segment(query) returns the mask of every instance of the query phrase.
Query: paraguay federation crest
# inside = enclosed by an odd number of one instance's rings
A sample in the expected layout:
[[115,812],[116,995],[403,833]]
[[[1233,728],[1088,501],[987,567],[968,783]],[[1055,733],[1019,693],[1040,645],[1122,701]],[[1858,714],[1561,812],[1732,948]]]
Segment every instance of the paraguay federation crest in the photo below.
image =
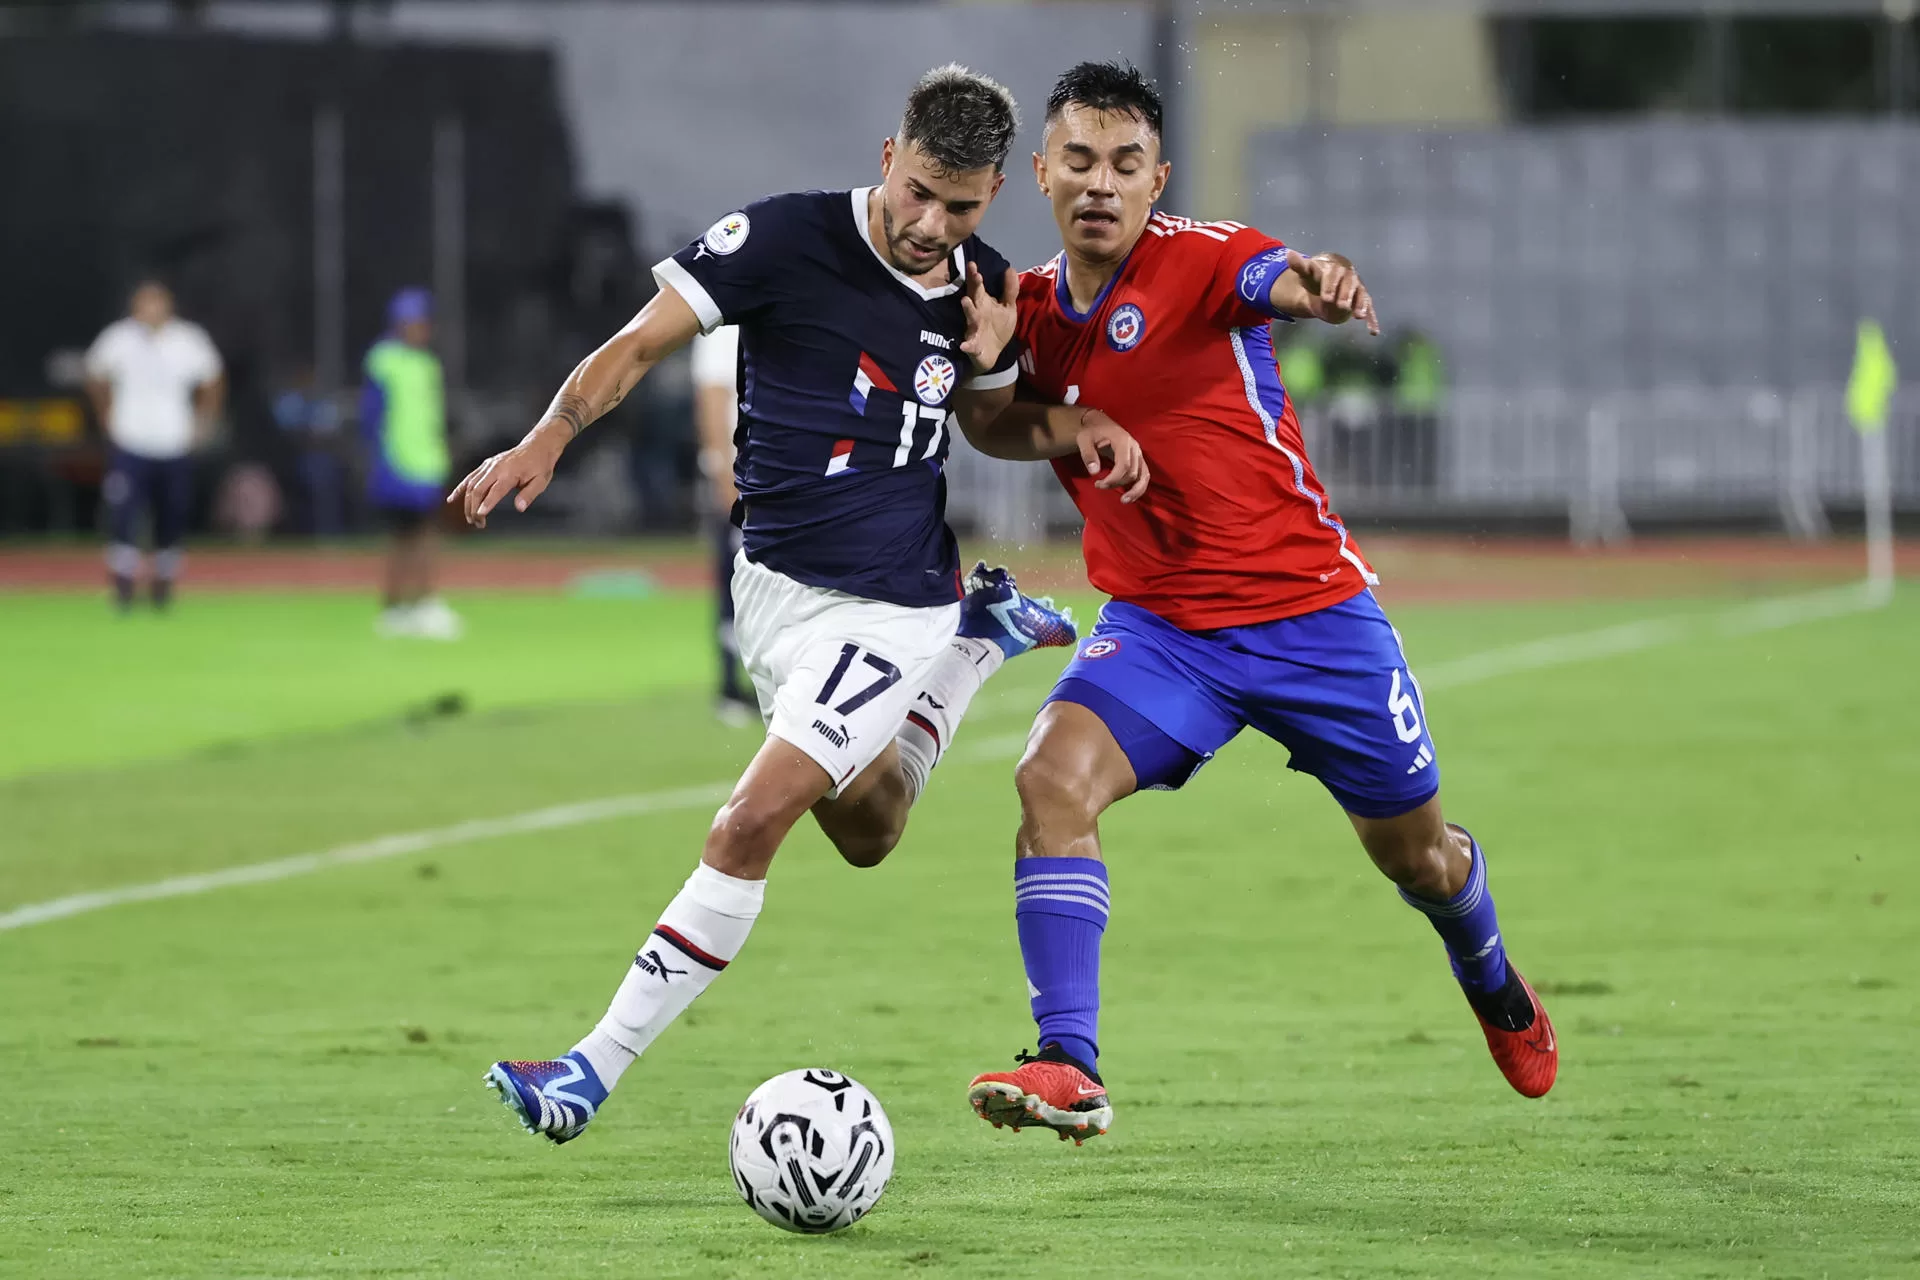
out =
[[1107,338],[1111,347],[1118,352],[1126,352],[1136,346],[1144,335],[1145,323],[1144,314],[1137,305],[1126,303],[1115,309],[1107,323]]
[[931,406],[942,405],[957,384],[957,369],[950,359],[940,354],[930,354],[921,361],[917,368],[914,381],[915,393],[922,402]]
[[744,212],[734,212],[722,218],[711,227],[702,238],[705,247],[713,254],[721,256],[730,255],[744,245],[750,232],[750,220]]

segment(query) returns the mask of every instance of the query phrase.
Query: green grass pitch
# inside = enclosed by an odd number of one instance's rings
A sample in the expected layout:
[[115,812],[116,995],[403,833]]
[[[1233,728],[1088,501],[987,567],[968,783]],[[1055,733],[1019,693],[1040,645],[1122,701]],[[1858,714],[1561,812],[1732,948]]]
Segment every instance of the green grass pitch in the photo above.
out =
[[[470,843],[274,882],[118,907],[0,934],[0,1276],[1905,1276],[1920,1275],[1920,870],[1908,807],[1920,778],[1918,608],[1909,595],[1890,608],[1731,637],[1705,622],[1669,644],[1430,692],[1450,812],[1483,838],[1513,955],[1550,994],[1565,1057],[1554,1094],[1530,1104],[1499,1080],[1429,928],[1372,872],[1330,800],[1271,744],[1243,737],[1183,793],[1130,799],[1105,824],[1114,891],[1102,1040],[1117,1126],[1085,1148],[987,1129],[965,1107],[965,1081],[1031,1043],[1010,908],[1011,759],[1057,657],[1027,657],[995,679],[889,863],[854,872],[804,829],[776,862],[766,912],[740,961],[637,1067],[585,1138],[561,1150],[522,1135],[479,1081],[492,1058],[559,1053],[598,1016],[640,938],[694,861],[710,812],[698,807]],[[757,738],[709,719],[704,601],[464,598],[471,638],[448,648],[374,641],[364,604],[344,597],[188,596],[174,617],[112,619],[92,597],[0,596],[0,908],[295,854],[392,832],[731,778]],[[896,1177],[873,1216],[837,1238],[787,1237],[741,1206],[724,1168],[727,1125],[744,1094],[773,1072],[814,1063],[847,1070],[879,1093],[900,1141]],[[1544,637],[1683,612],[1711,620],[1726,600],[1397,609],[1417,668]],[[456,691],[469,713],[435,718],[416,709]]]

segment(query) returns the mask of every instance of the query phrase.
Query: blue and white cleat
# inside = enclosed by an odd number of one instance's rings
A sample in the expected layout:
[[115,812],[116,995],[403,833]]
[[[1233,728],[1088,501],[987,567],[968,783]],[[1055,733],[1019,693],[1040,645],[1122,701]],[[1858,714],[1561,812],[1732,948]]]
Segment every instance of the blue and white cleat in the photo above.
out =
[[964,637],[992,640],[1010,658],[1035,648],[1072,646],[1078,638],[1071,610],[1055,607],[1050,597],[1027,597],[1018,590],[1012,573],[1004,567],[989,568],[979,561],[967,579],[958,634]]
[[503,1101],[528,1132],[543,1135],[560,1145],[580,1135],[608,1094],[583,1056],[576,1051],[554,1061],[496,1061],[483,1080],[487,1086],[498,1091]]

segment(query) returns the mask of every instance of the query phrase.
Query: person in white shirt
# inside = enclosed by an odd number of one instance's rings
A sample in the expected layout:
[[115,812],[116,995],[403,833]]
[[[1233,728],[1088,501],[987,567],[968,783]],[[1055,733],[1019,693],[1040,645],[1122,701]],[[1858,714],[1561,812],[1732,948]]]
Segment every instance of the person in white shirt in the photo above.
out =
[[85,362],[88,394],[111,447],[110,465],[101,490],[110,517],[107,562],[117,604],[123,609],[131,607],[142,559],[136,528],[143,512],[151,510],[154,551],[151,597],[156,609],[168,606],[181,562],[180,545],[191,505],[191,453],[219,413],[225,388],[221,358],[204,329],[175,315],[171,290],[156,280],[144,280],[132,292],[128,316],[107,327],[89,349]]
[[695,421],[699,444],[699,466],[708,486],[705,516],[714,540],[717,605],[717,639],[721,680],[715,712],[727,724],[742,726],[758,720],[758,701],[748,695],[741,674],[741,661],[735,637],[732,580],[735,557],[741,546],[741,533],[732,520],[732,511],[738,496],[733,479],[735,430],[737,425],[739,329],[728,325],[692,340],[692,373]]

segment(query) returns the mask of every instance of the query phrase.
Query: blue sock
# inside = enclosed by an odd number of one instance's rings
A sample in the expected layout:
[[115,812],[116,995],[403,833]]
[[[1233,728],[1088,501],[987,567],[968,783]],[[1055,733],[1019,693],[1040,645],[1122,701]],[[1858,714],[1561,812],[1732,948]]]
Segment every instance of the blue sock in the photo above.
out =
[[1454,975],[1469,995],[1493,995],[1506,985],[1508,968],[1494,903],[1487,886],[1485,860],[1480,848],[1469,834],[1472,861],[1467,882],[1456,896],[1442,903],[1400,891],[1404,900],[1427,916],[1448,952]]
[[1082,858],[1026,858],[1015,860],[1016,923],[1041,1046],[1053,1043],[1091,1070],[1097,1066],[1100,946],[1110,907],[1107,868],[1101,860]]

